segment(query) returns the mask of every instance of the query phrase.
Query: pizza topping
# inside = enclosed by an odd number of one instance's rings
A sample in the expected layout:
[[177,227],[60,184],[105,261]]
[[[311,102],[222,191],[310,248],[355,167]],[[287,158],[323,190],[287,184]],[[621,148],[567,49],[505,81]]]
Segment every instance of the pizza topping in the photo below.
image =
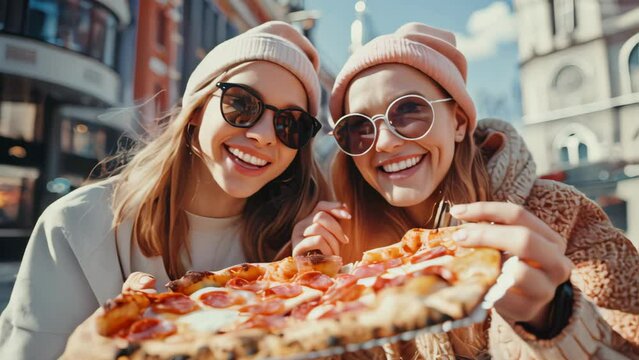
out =
[[265,295],[269,296],[274,294],[276,297],[287,298],[292,298],[297,296],[301,294],[303,290],[301,286],[297,284],[284,284],[275,286],[265,290]]
[[383,289],[389,287],[395,287],[403,285],[406,281],[408,277],[405,275],[400,275],[395,277],[389,278],[382,277],[382,276],[378,277],[372,287],[375,292],[378,292]]
[[295,261],[298,273],[302,273],[310,271],[318,271],[329,276],[335,276],[343,265],[341,256],[330,255],[326,255],[319,253],[314,253],[304,256],[296,256]]
[[299,320],[304,320],[310,312],[320,304],[320,300],[313,300],[301,304],[298,306],[292,309],[291,313],[291,317],[292,317]]
[[192,331],[215,332],[221,329],[223,329],[231,325],[237,321],[239,313],[238,311],[226,309],[207,309],[190,313],[180,317],[176,320],[178,324],[188,326]]
[[279,299],[272,299],[264,301],[255,304],[243,306],[238,310],[241,312],[246,312],[254,314],[268,315],[281,314],[286,311],[285,303]]
[[354,276],[358,279],[360,279],[377,276],[383,273],[385,269],[384,263],[376,263],[372,264],[360,266],[355,269],[352,274]]
[[168,321],[155,318],[146,318],[137,321],[131,325],[128,337],[128,340],[134,342],[151,339],[161,339],[171,335],[177,331],[177,327],[175,325]]
[[243,323],[239,325],[238,329],[263,329],[272,331],[283,328],[286,324],[286,318],[280,315],[258,315],[260,314],[254,316],[250,319]]
[[199,307],[196,302],[184,294],[176,293],[165,293],[163,294],[158,294],[153,296],[153,302],[152,309],[157,313],[162,313],[185,314],[197,310]]
[[384,262],[383,263],[385,269],[394,268],[401,266],[404,262],[404,259],[400,258],[392,258],[394,259],[390,259]]
[[243,290],[252,292],[256,293],[262,291],[268,286],[268,282],[258,281],[249,281],[242,278],[237,277],[230,280],[226,283],[226,287],[238,290]]
[[439,265],[435,265],[426,268],[414,274],[423,275],[436,275],[440,277],[446,281],[452,283],[456,281],[456,277],[454,273],[449,269],[443,266]]
[[319,319],[330,319],[338,317],[341,314],[349,312],[355,312],[366,308],[367,306],[361,302],[357,301],[352,301],[350,302],[342,303],[337,306],[332,307],[332,308],[320,316],[319,315]]
[[356,276],[349,274],[342,274],[337,277],[335,283],[325,294],[323,298],[324,302],[346,301],[350,301],[358,298],[366,288],[364,285],[356,284],[358,279]]
[[206,305],[217,308],[225,308],[229,307],[233,305],[239,305],[244,304],[246,300],[242,295],[234,293],[223,291],[211,291],[200,295],[199,300]]
[[418,253],[414,255],[411,259],[411,264],[419,263],[428,260],[446,255],[453,255],[454,253],[446,247],[442,246],[437,246]]
[[333,280],[328,276],[318,271],[309,271],[299,276],[297,282],[301,285],[305,286],[322,291],[325,291],[333,285]]

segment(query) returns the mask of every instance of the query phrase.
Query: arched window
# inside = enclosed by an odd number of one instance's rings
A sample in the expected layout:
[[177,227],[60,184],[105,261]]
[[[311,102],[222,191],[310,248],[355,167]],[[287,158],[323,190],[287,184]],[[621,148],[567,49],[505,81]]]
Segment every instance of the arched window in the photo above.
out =
[[599,149],[599,145],[595,135],[592,131],[583,125],[575,123],[569,125],[561,131],[556,137],[553,145],[557,152],[557,157],[561,166],[566,167],[573,167],[582,164],[598,160],[600,158]]
[[553,79],[551,85],[553,94],[550,98],[550,109],[556,109],[583,104],[586,100],[585,91],[586,75],[580,67],[570,64],[560,68]]
[[628,39],[622,46],[619,52],[619,58],[620,80],[622,91],[624,93],[630,93],[639,92],[639,33],[638,33]]
[[639,44],[636,44],[632,49],[629,56],[628,61],[628,65],[631,88],[631,92],[639,92]]

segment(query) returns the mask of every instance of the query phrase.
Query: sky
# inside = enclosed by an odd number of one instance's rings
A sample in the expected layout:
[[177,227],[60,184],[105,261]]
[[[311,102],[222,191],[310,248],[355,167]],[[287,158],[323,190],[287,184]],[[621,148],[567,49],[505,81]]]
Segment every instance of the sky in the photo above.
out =
[[[454,32],[456,34],[458,47],[468,60],[468,89],[478,109],[479,117],[499,117],[518,125],[521,117],[521,104],[518,75],[517,34],[516,23],[511,1],[478,0],[366,0],[365,27],[369,38],[392,32],[405,23],[415,21]],[[320,16],[310,36],[321,54],[321,62],[331,71],[336,74],[349,56],[350,32],[351,23],[356,19],[355,5],[356,0],[306,0],[305,7],[309,10],[319,10]]]

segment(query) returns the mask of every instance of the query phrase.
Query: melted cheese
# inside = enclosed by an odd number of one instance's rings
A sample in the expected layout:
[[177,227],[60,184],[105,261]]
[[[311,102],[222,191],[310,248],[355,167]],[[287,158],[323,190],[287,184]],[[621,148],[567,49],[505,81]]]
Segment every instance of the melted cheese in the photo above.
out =
[[191,329],[195,331],[210,332],[215,332],[222,328],[237,322],[240,317],[239,311],[224,309],[207,309],[193,312],[180,317],[177,321],[178,324],[186,325]]
[[[386,272],[380,275],[381,277],[389,279],[402,275],[406,275],[422,270],[431,266],[439,265],[443,265],[453,260],[453,256],[449,255],[445,255],[440,257],[439,257],[414,264],[405,264],[401,266],[387,269]],[[378,276],[374,276],[360,279],[356,282],[369,288],[373,286]]]
[[284,300],[286,310],[288,311],[303,303],[323,295],[323,292],[319,291],[319,290],[304,286],[301,286],[303,290],[301,294],[295,297]]

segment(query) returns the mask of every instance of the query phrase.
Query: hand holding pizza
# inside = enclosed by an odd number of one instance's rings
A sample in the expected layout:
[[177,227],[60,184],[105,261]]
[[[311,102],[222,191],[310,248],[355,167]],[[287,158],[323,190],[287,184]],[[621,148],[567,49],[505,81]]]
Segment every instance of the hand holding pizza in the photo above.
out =
[[451,215],[460,220],[479,223],[463,225],[463,229],[456,232],[453,236],[460,246],[469,247],[488,247],[498,249],[518,257],[520,259],[513,268],[514,285],[501,300],[497,302],[495,308],[503,317],[516,321],[527,323],[537,329],[543,329],[548,321],[547,317],[549,306],[559,285],[569,279],[573,263],[564,255],[567,244],[565,239],[541,220],[520,206],[514,204],[501,202],[478,202],[451,207]]
[[350,219],[351,216],[342,203],[336,202],[320,201],[315,207],[311,214],[296,224],[293,230],[291,239],[293,248],[293,256],[303,255],[310,251],[316,250],[320,251],[325,255],[339,255],[339,250],[340,244],[345,244],[349,241],[337,219]]
[[146,273],[140,272],[134,272],[129,275],[127,279],[122,286],[122,292],[134,290],[141,291],[149,293],[155,293],[157,292],[155,288],[156,280],[152,275]]

